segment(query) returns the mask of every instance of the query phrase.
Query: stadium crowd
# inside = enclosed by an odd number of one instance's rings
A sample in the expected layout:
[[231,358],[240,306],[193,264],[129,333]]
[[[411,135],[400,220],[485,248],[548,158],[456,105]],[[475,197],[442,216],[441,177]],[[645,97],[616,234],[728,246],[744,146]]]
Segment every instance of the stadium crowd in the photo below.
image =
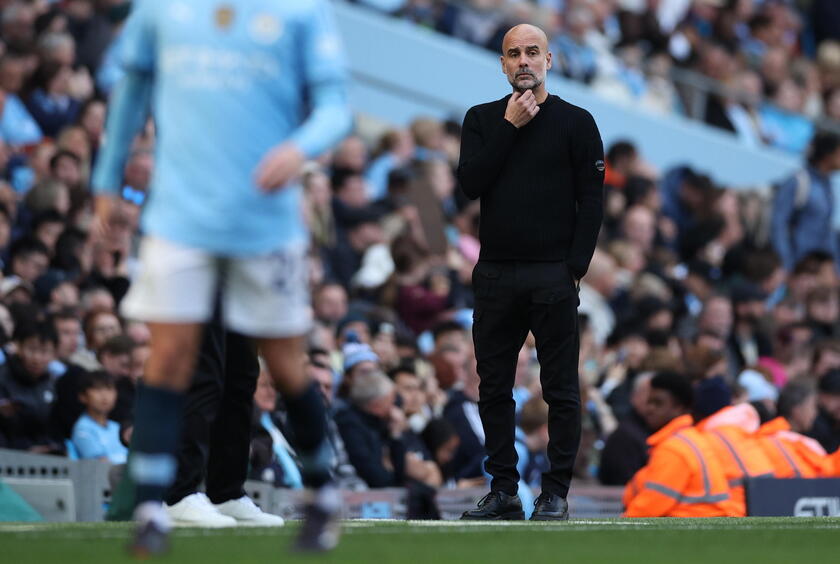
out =
[[[747,146],[768,145],[799,154],[804,153],[816,122],[840,126],[840,6],[835,0],[353,0],[499,53],[504,32],[516,23],[536,23],[550,34],[555,70],[572,79],[585,82],[602,95],[637,105],[659,114],[682,113],[733,133]],[[697,97],[702,91],[711,93],[707,98]],[[692,71],[675,76],[675,71]]]
[[[680,469],[673,436],[690,432],[722,477],[712,485],[727,490],[744,475],[833,476],[840,439],[840,281],[829,174],[840,169],[840,138],[823,133],[810,141],[807,166],[770,192],[733,190],[686,166],[660,172],[644,160],[643,149],[623,140],[607,148],[606,218],[596,253],[580,288],[580,373],[585,430],[575,472],[577,483],[628,484],[628,514],[655,513],[663,508],[645,497],[645,485],[694,475]],[[135,274],[140,215],[154,165],[154,127],[139,137],[125,172],[125,186],[107,240],[91,237],[92,201],[88,179],[101,137],[108,93],[115,79],[114,42],[127,11],[121,0],[68,0],[64,3],[5,1],[0,14],[3,180],[0,184],[0,254],[4,265],[0,291],[0,447],[124,462],[130,436],[134,393],[150,348],[147,327],[120,317],[118,306]],[[331,407],[330,435],[335,476],[348,489],[406,486],[422,489],[483,485],[483,434],[477,406],[479,384],[470,335],[472,315],[471,273],[479,255],[480,204],[463,196],[455,179],[460,139],[460,123],[419,118],[406,128],[346,138],[334,152],[306,165],[302,181],[311,236],[310,275],[315,322],[305,363]],[[764,2],[729,22],[735,44],[709,41],[723,2],[695,2],[689,19],[660,48],[675,44],[679,33],[701,53],[738,47],[762,60],[780,52],[785,74],[797,68],[786,60],[797,49],[786,31],[766,44],[749,33],[767,20],[775,32],[781,14],[793,14],[783,3]],[[255,395],[251,477],[286,487],[302,486],[292,437],[284,425],[283,403],[263,374]],[[539,362],[531,339],[521,351],[515,373],[519,467],[523,484],[537,486],[546,464],[547,408],[540,396]],[[733,463],[714,441],[719,431],[739,448],[752,448],[756,470]],[[611,3],[568,3],[581,20],[618,23],[618,13],[592,14],[594,9]],[[743,494],[730,505],[708,510],[743,515]],[[814,96],[821,87],[812,63],[805,62]],[[403,8],[417,16],[425,3],[412,1]],[[639,17],[641,38],[649,31],[650,17]]]

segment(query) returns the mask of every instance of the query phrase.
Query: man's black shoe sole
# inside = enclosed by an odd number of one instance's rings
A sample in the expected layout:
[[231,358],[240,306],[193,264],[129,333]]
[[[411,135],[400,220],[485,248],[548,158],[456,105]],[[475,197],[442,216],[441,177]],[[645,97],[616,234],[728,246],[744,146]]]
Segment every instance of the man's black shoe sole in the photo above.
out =
[[480,517],[476,516],[462,516],[459,520],[491,521],[500,520],[525,520],[524,511],[514,511],[495,516]]

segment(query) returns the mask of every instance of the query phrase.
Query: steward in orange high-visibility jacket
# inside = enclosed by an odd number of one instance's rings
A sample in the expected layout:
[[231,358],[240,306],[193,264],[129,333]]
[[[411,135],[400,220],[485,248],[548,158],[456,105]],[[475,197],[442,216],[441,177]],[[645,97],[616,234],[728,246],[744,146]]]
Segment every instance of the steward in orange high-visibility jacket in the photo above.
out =
[[746,478],[772,478],[774,474],[774,466],[754,433],[759,429],[760,418],[755,408],[748,404],[726,407],[699,422],[696,427],[709,441],[713,456],[719,460],[725,473],[732,502],[737,506],[737,516],[747,516],[744,482]]
[[837,475],[832,458],[826,455],[825,451],[817,441],[811,438],[792,431],[789,422],[783,417],[778,417],[761,426],[757,434],[761,441],[761,445],[772,462],[774,467],[774,477],[779,478],[808,478],[831,477]]
[[626,508],[624,513],[625,517],[710,517],[737,516],[741,514],[738,505],[733,503],[729,494],[729,488],[723,468],[713,454],[708,438],[693,427],[693,418],[689,415],[684,415],[675,419],[647,440],[652,449],[649,462],[631,480],[626,487],[623,500]]
[[649,396],[643,415],[649,427],[658,430],[647,441],[651,449],[648,464],[637,472],[625,488],[624,497],[625,517],[703,517],[734,516],[737,512],[729,497],[727,482],[721,465],[712,455],[707,439],[693,427],[693,418],[687,414],[692,404],[692,385],[686,377],[672,373],[658,373],[651,379]]
[[794,381],[787,384],[780,393],[777,404],[778,417],[766,423],[759,428],[758,434],[763,448],[773,463],[775,478],[801,478],[832,477],[838,475],[833,459],[827,456],[822,446],[815,440],[802,434],[812,428],[818,412],[816,389],[810,383]]

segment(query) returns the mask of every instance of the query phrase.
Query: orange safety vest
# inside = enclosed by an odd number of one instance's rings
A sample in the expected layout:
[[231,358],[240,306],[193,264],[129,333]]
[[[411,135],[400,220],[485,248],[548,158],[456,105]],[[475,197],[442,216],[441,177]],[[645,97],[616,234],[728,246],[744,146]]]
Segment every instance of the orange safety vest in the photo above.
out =
[[[731,498],[738,508],[738,516],[747,516],[744,482],[745,478],[770,478],[774,476],[774,467],[772,462],[764,451],[753,433],[758,420],[756,416],[755,425],[752,429],[746,430],[737,424],[725,424],[730,421],[741,419],[740,415],[729,413],[741,410],[741,406],[729,406],[699,423],[697,427],[709,440],[715,457],[721,462],[729,485]],[[717,427],[718,421],[725,423]]]
[[738,508],[731,501],[727,481],[722,466],[711,454],[712,450],[708,438],[692,427],[691,415],[684,415],[673,420],[648,439],[648,445],[652,448],[648,464],[637,472],[626,487],[624,493],[625,517],[708,517],[737,516]]
[[824,449],[813,439],[792,431],[789,422],[783,417],[778,417],[761,426],[757,433],[761,445],[773,464],[775,478],[806,478],[829,477],[837,476],[833,460],[825,454]]

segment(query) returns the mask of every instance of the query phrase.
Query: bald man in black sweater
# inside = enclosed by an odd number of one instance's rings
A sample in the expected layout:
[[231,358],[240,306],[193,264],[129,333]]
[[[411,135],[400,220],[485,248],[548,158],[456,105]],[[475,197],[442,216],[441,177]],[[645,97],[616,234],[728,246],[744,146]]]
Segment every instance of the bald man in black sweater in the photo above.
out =
[[577,314],[579,280],[585,275],[595,248],[603,216],[604,157],[601,136],[590,113],[545,91],[545,72],[552,66],[546,36],[539,28],[522,24],[511,29],[504,38],[501,64],[514,92],[500,100],[476,106],[467,111],[463,127],[458,178],[467,197],[481,200],[480,259],[473,272],[473,287],[476,298],[473,331],[480,383],[479,411],[485,431],[486,469],[492,476],[491,492],[480,501],[477,508],[464,513],[462,519],[524,519],[517,491],[518,476],[515,446],[515,405],[512,395],[518,353],[530,330],[534,333],[540,365],[543,396],[549,406],[549,471],[542,476],[542,492],[537,501],[531,520],[568,520],[567,495],[580,439],[580,395],[578,379],[579,344]]

